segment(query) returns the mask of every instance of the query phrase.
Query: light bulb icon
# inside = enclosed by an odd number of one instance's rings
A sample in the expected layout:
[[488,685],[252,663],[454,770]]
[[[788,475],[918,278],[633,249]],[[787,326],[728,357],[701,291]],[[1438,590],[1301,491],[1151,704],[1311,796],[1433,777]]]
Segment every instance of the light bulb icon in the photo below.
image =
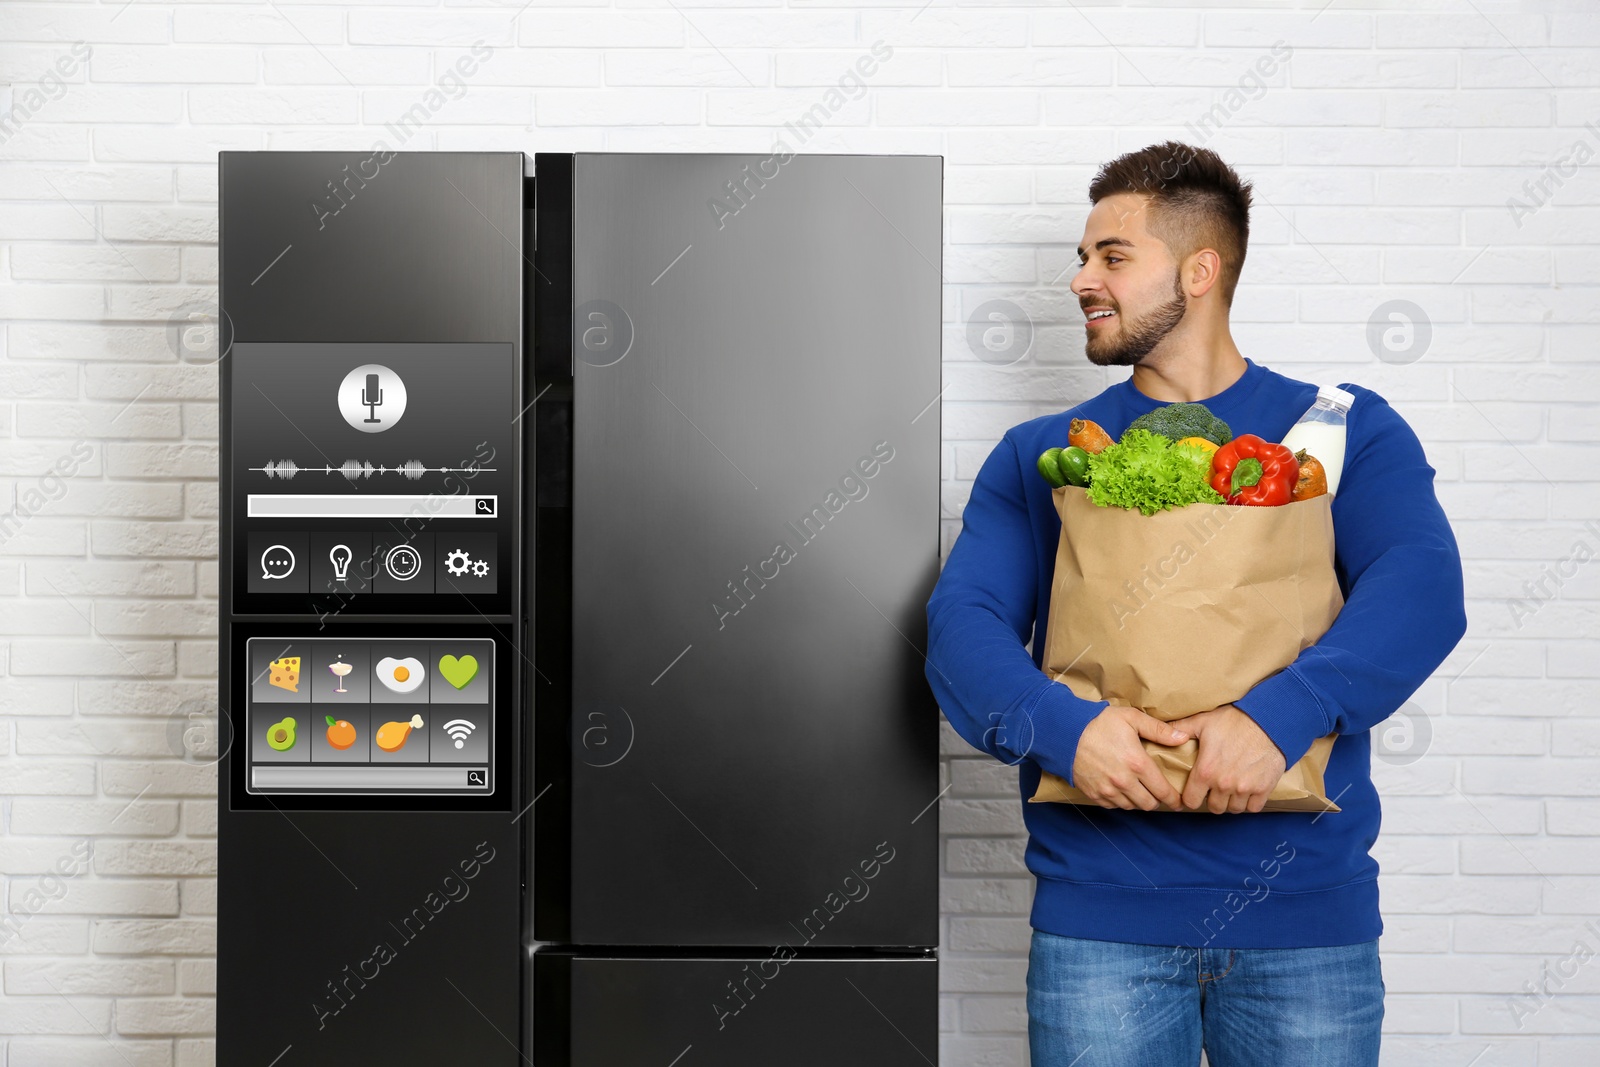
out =
[[347,545],[341,543],[333,546],[328,555],[334,568],[335,580],[344,583],[347,579],[348,568],[353,556],[352,549]]

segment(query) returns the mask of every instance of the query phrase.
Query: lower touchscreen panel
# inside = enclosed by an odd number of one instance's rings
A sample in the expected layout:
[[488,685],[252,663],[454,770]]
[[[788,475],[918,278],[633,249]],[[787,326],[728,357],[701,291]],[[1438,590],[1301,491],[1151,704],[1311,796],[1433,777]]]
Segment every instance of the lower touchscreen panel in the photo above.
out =
[[253,794],[458,795],[487,796],[495,791],[495,642],[485,638],[305,638],[252,636],[246,643],[248,672],[243,681],[248,743],[246,791]]

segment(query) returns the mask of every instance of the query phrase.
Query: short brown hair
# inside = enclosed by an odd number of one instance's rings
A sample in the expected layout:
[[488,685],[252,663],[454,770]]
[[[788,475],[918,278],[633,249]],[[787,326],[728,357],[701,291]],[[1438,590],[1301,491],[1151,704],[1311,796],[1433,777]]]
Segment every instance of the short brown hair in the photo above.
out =
[[1148,230],[1167,245],[1178,262],[1201,248],[1215,248],[1221,259],[1220,285],[1223,302],[1230,307],[1247,252],[1252,187],[1212,150],[1169,140],[1119,157],[1102,166],[1088,188],[1091,203],[1097,204],[1105,197],[1121,193],[1143,194],[1151,198]]

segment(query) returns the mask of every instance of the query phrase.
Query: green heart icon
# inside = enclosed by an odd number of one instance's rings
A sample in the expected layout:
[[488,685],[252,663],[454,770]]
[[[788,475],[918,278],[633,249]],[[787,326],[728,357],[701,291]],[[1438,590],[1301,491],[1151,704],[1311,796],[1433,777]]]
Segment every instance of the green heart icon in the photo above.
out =
[[438,666],[439,674],[458,690],[463,689],[477,676],[479,666],[475,656],[469,655],[458,658],[452,655],[445,655],[439,661]]

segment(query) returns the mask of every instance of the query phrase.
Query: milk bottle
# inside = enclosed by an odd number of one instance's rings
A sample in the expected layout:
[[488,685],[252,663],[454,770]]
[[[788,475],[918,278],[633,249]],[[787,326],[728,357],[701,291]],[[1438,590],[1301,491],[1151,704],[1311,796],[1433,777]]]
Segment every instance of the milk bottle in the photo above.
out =
[[1332,385],[1319,388],[1315,402],[1285,436],[1282,443],[1295,453],[1302,449],[1321,462],[1326,472],[1329,496],[1336,495],[1346,452],[1346,417],[1356,397],[1348,391]]

